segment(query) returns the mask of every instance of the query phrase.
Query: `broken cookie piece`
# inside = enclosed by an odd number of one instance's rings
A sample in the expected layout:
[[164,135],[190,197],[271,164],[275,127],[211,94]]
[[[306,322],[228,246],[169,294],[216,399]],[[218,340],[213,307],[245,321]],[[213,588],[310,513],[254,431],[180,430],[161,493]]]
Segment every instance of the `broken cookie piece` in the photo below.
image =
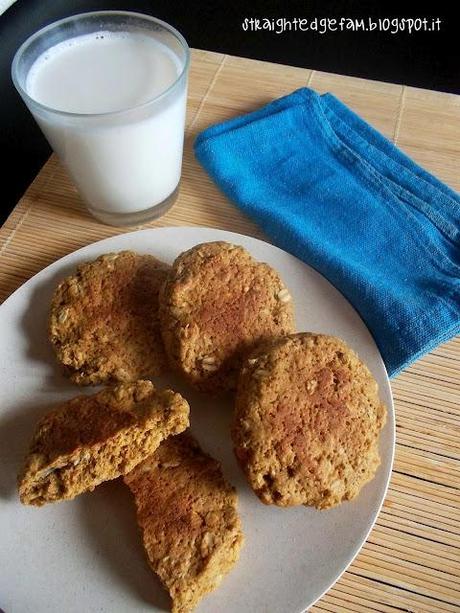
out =
[[198,444],[190,434],[185,433],[164,441],[154,454],[145,460],[123,478],[135,497],[138,522],[142,532],[144,546],[151,566],[171,595],[173,613],[186,613],[191,611],[205,594],[216,588],[238,559],[243,539],[237,508],[237,496],[235,490],[223,477],[219,463],[201,450]]
[[161,441],[167,437],[184,431],[189,426],[189,405],[179,394],[169,390],[156,390],[151,381],[139,381],[105,389],[94,395],[77,397],[60,405],[49,413],[39,422],[18,481],[20,499],[23,504],[40,506],[46,503],[71,499],[86,491],[91,491],[102,482],[116,478],[130,471],[140,462],[155,451]]

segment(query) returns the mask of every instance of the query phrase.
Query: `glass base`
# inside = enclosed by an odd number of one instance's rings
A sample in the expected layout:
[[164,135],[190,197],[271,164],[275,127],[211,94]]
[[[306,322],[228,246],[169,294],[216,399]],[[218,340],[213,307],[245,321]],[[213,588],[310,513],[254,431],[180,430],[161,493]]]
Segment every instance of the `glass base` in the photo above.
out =
[[177,199],[179,192],[179,185],[175,190],[163,201],[147,209],[131,213],[112,213],[96,209],[88,206],[88,211],[98,220],[106,224],[116,226],[132,226],[141,225],[154,220],[164,215],[173,205]]

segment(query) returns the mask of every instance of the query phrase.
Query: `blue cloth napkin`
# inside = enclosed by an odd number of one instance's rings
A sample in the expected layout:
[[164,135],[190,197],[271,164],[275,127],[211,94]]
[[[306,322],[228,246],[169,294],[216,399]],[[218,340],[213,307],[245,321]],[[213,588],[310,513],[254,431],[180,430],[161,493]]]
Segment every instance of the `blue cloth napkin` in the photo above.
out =
[[331,94],[319,95],[308,89],[301,89],[248,115],[209,128],[196,137],[195,155],[220,188],[280,246],[315,268],[342,292],[358,311],[373,335],[385,362],[389,375],[393,376],[419,357],[460,331],[460,198],[456,193],[416,164]]

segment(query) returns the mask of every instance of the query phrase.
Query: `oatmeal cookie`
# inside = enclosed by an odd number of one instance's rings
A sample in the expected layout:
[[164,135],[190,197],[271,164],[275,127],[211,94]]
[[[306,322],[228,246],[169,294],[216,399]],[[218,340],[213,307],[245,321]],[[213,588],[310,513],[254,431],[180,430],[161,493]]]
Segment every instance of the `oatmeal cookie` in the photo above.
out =
[[193,437],[187,432],[163,442],[154,454],[145,460],[123,478],[135,497],[138,522],[142,533],[144,546],[151,566],[171,595],[173,613],[189,613],[205,594],[216,588],[238,559],[243,539],[237,508],[237,496],[233,487],[229,485],[222,475],[220,464],[202,451]]
[[238,384],[235,415],[232,434],[236,456],[251,486],[262,502],[281,506],[304,505],[325,509],[355,497],[366,482],[372,479],[380,462],[378,447],[379,434],[386,420],[386,408],[379,398],[377,384],[370,372],[357,356],[340,338],[318,334],[300,333],[262,345],[245,360]]
[[129,471],[155,450],[164,438],[183,431],[189,426],[189,405],[179,394],[169,390],[157,391],[150,381],[139,381],[105,389],[91,396],[80,396],[60,405],[49,413],[39,422],[18,480],[20,500],[24,504],[40,506],[46,503],[70,499],[86,491],[91,491],[102,482],[115,478]]
[[160,293],[160,314],[161,328],[167,353],[176,369],[183,373],[190,383],[202,391],[215,392],[234,388],[242,357],[256,342],[295,331],[291,296],[276,271],[267,264],[258,262],[242,247],[223,242],[212,242],[195,246],[178,257]]
[[150,255],[140,255],[130,251],[103,255],[94,261],[80,265],[75,274],[64,279],[57,288],[52,299],[49,326],[50,339],[58,359],[64,366],[67,373],[74,382],[83,385],[110,382],[128,382],[161,374],[166,369],[167,361],[159,329],[158,312],[158,292],[167,275],[169,267]]

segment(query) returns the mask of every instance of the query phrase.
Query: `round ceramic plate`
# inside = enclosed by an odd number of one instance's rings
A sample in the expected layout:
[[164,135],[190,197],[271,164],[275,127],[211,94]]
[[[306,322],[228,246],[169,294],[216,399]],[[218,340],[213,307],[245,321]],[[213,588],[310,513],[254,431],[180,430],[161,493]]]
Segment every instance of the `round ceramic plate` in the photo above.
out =
[[28,281],[0,307],[0,606],[6,613],[149,612],[169,609],[169,599],[146,563],[135,520],[134,504],[126,487],[117,479],[73,500],[36,509],[20,505],[16,491],[15,477],[38,418],[55,404],[80,393],[94,393],[94,388],[77,388],[62,376],[53,356],[47,336],[47,314],[52,293],[59,280],[74,270],[76,265],[108,252],[128,249],[151,254],[169,263],[182,251],[204,241],[225,240],[245,246],[255,258],[268,263],[277,269],[293,295],[298,330],[328,333],[344,338],[368,365],[379,384],[381,397],[388,407],[388,419],[380,440],[381,464],[376,475],[355,500],[325,512],[303,507],[285,509],[265,506],[253,495],[234,459],[229,434],[232,409],[231,399],[204,399],[174,377],[160,381],[182,392],[190,402],[192,429],[205,450],[222,462],[224,474],[237,487],[245,541],[239,562],[216,591],[204,598],[196,611],[203,613],[298,613],[308,608],[338,579],[362,546],[380,510],[391,472],[394,446],[394,417],[391,390],[381,356],[366,326],[344,297],[317,272],[274,246],[242,235],[204,228],[158,228],[128,233],[92,244],[59,260]]

